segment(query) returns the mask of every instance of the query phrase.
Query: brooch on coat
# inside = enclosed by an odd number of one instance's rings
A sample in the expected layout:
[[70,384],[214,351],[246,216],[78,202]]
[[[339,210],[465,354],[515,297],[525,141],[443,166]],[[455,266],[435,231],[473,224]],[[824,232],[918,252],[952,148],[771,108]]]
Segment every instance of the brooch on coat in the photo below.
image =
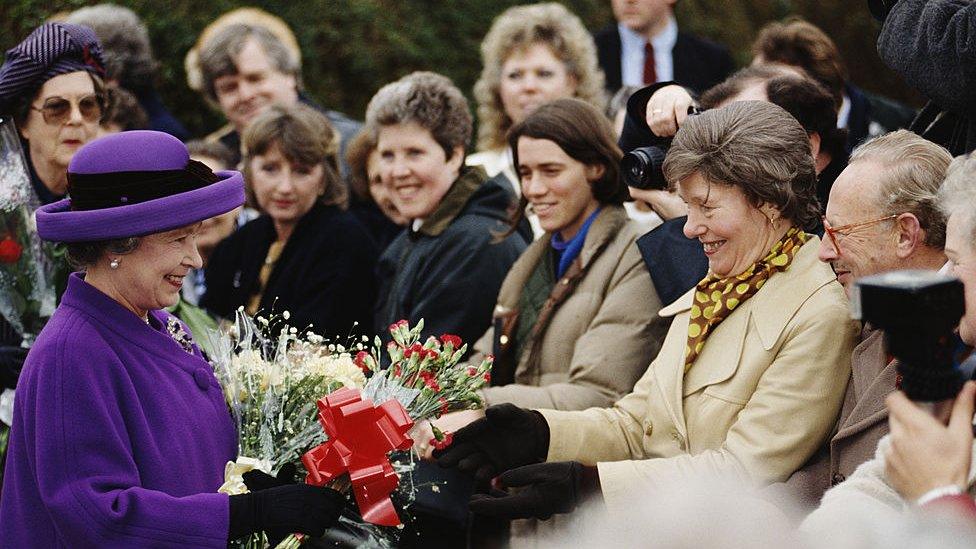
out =
[[170,317],[167,321],[166,327],[169,334],[187,353],[193,354],[192,339],[190,335],[185,331],[182,324],[174,317]]

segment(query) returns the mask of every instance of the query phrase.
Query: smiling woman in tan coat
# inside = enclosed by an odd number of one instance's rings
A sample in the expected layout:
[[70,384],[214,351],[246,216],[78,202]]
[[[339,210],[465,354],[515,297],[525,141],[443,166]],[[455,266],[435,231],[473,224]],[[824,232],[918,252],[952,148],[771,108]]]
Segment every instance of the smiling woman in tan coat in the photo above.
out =
[[[486,404],[511,403],[525,407],[576,410],[609,405],[629,392],[659,349],[669,322],[657,315],[661,305],[634,242],[639,234],[621,204],[628,196],[626,187],[620,182],[618,165],[622,154],[614,142],[611,126],[599,111],[579,99],[561,99],[544,105],[512,129],[509,138],[522,186],[522,202],[512,226],[517,226],[527,205],[534,211],[547,234],[531,244],[515,263],[502,284],[494,314],[494,325],[476,345],[478,352],[495,354],[491,386],[481,392]],[[483,410],[448,414],[437,425],[451,432],[483,415]]]
[[769,103],[740,102],[690,118],[678,133],[665,163],[665,173],[690,208],[684,234],[701,241],[709,261],[709,274],[695,288],[660,313],[673,319],[663,347],[630,394],[608,407],[581,411],[527,410],[504,404],[487,409],[487,416],[455,434],[454,444],[439,456],[441,466],[455,466],[486,478],[502,472],[500,485],[525,487],[506,496],[476,496],[470,508],[477,513],[511,517],[544,517],[571,511],[589,495],[599,495],[612,513],[626,509],[635,498],[665,486],[718,475],[760,485],[783,480],[802,465],[824,441],[836,421],[848,376],[855,331],[843,290],[828,267],[817,260],[818,237],[802,232],[816,217],[814,166],[806,133],[786,111]]

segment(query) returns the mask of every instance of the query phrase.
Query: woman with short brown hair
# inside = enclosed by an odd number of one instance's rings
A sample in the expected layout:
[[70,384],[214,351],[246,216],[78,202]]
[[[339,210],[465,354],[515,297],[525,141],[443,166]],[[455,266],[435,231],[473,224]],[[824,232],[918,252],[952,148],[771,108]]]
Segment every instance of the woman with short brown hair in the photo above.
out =
[[345,339],[353,332],[367,331],[376,295],[374,268],[377,255],[376,244],[359,222],[346,210],[348,192],[338,176],[336,139],[328,120],[313,108],[300,104],[290,106],[274,105],[254,120],[244,134],[244,171],[249,202],[263,214],[245,225],[216,247],[206,268],[206,294],[201,298],[200,305],[227,319],[242,305],[249,314],[289,312],[291,325],[323,335]]

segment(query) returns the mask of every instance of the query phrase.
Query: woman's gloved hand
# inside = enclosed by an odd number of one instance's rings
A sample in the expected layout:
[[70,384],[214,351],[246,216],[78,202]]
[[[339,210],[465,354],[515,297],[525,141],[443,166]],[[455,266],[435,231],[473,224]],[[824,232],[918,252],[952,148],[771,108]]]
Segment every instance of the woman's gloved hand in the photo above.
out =
[[539,412],[520,408],[512,404],[503,404],[489,407],[485,412],[486,416],[455,432],[452,445],[433,454],[440,466],[446,468],[456,467],[480,480],[487,480],[506,470],[543,461],[548,453],[549,443],[549,427],[544,418]]
[[242,479],[250,492],[268,489],[273,487],[294,484],[296,479],[294,479],[297,469],[295,465],[291,463],[287,463],[280,468],[277,474],[273,476],[258,469],[254,469],[243,474]]
[[571,512],[588,497],[599,492],[599,478],[595,467],[586,467],[577,462],[557,462],[527,465],[506,472],[499,476],[498,481],[503,488],[521,488],[513,493],[494,491],[491,495],[476,494],[470,499],[469,509],[476,514],[508,519],[533,518],[545,520],[556,514]]
[[322,536],[326,530],[336,524],[346,500],[342,494],[332,489],[304,484],[291,484],[273,487],[244,494],[230,496],[230,516],[229,539],[233,540],[257,532],[266,531],[272,548],[291,533],[301,533],[316,537]]

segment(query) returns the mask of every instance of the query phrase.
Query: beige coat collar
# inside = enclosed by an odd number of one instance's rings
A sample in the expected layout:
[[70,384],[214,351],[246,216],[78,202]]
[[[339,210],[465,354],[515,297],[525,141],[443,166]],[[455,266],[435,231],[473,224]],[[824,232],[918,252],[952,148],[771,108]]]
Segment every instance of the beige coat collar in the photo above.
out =
[[[749,305],[747,310],[752,316],[765,350],[771,349],[789,320],[809,297],[822,286],[836,279],[836,276],[828,266],[820,262],[817,257],[820,239],[814,235],[801,247],[788,271],[773,275],[760,292],[747,301]],[[695,289],[693,288],[669,305],[661,309],[659,315],[663,317],[673,316],[690,310]],[[723,324],[738,314],[723,320]]]
[[[674,424],[683,436],[687,436],[683,408],[683,399],[707,386],[720,383],[732,377],[738,368],[749,327],[753,325],[765,350],[772,349],[789,321],[809,297],[820,288],[837,279],[832,270],[817,259],[820,238],[812,237],[799,250],[789,270],[774,274],[761,290],[723,321],[710,337],[711,347],[707,342],[695,365],[685,375],[684,368],[684,356],[688,317],[674,320],[669,337],[681,338],[680,342],[666,341],[658,357],[653,371]],[[680,298],[660,311],[659,315],[663,317],[675,316],[691,310],[694,288]]]
[[[500,289],[496,314],[514,310],[518,305],[524,286],[542,257],[550,248],[551,233],[547,233],[532,242],[512,268]],[[584,270],[594,258],[597,251],[608,241],[616,237],[620,230],[628,221],[628,217],[623,207],[619,206],[605,205],[591,225],[579,256]]]

